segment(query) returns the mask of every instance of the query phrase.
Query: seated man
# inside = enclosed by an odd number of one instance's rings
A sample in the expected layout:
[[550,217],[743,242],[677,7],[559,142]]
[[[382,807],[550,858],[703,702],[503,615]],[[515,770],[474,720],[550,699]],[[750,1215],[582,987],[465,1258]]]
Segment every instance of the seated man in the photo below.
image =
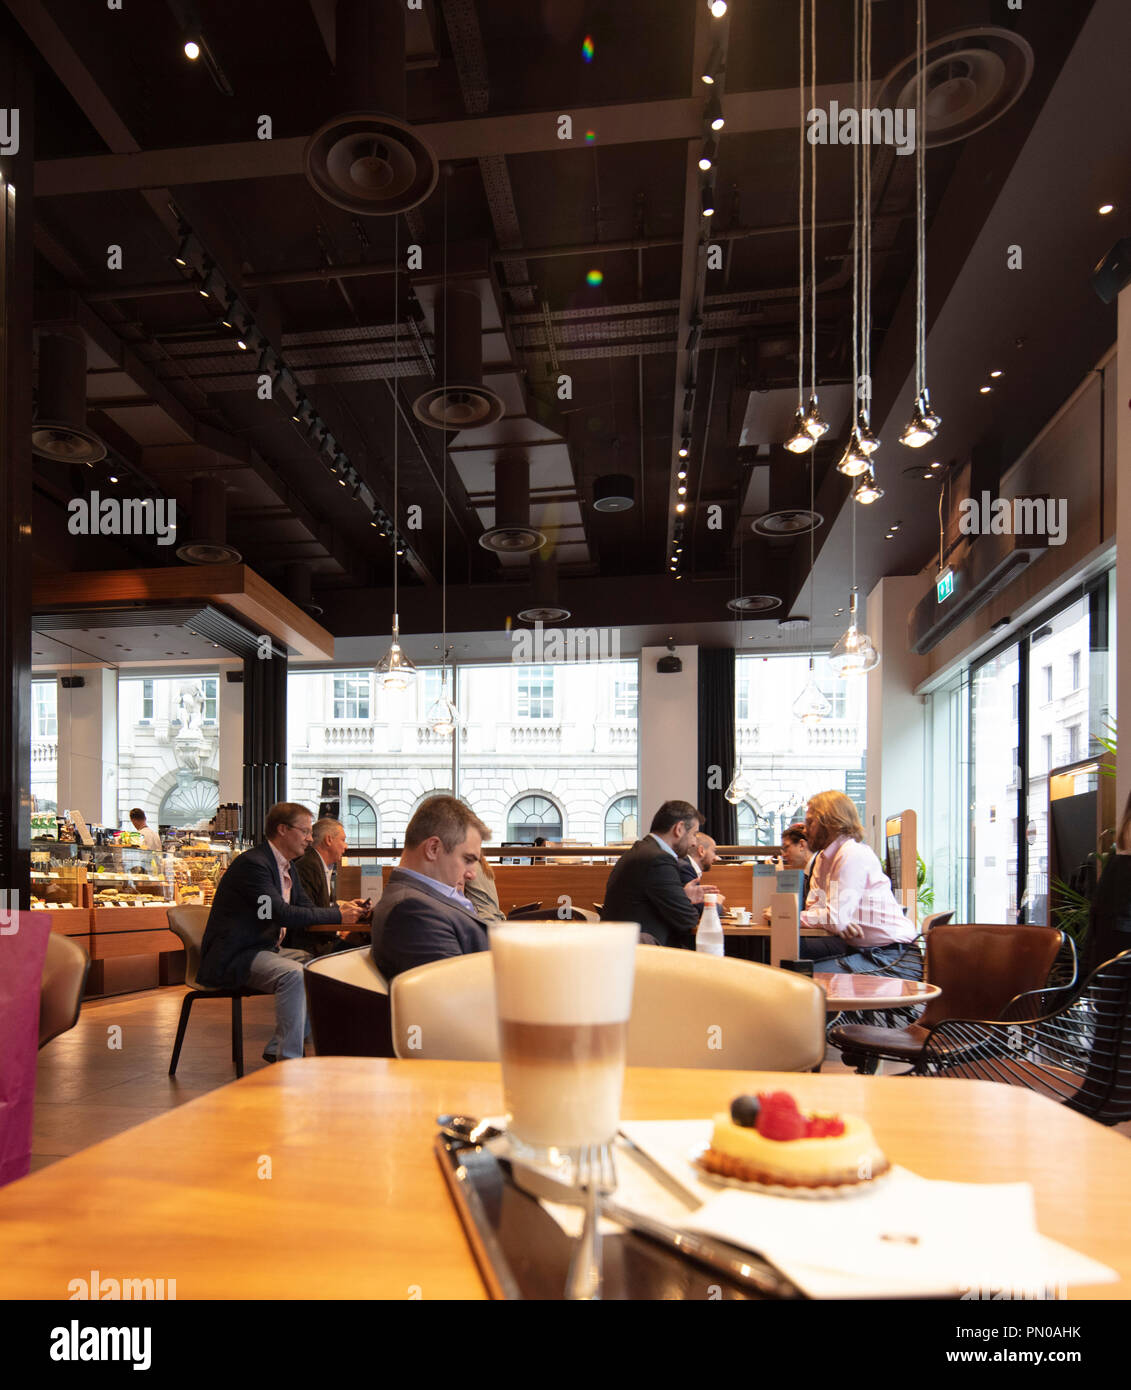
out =
[[491,832],[462,801],[450,796],[434,796],[421,804],[406,827],[404,848],[399,865],[392,871],[372,915],[372,952],[375,964],[387,981],[413,967],[448,957],[488,950],[487,932],[461,888],[477,875],[482,842]]
[[[315,821],[312,829],[313,843],[295,863],[294,869],[312,904],[321,908],[330,907],[335,901],[336,874],[348,847],[347,835],[344,826],[337,820],[327,817]],[[336,932],[315,931],[308,928],[294,928],[288,938],[292,947],[306,951],[316,957],[342,950],[370,945],[368,932]]]
[[275,995],[276,1029],[263,1054],[267,1062],[302,1057],[306,1026],[306,1007],[303,962],[309,958],[306,952],[281,947],[288,929],[325,923],[354,924],[360,916],[361,904],[349,903],[319,909],[312,904],[291,864],[311,842],[312,816],[303,805],[279,802],[267,812],[265,842],[235,858],[218,884],[202,943],[198,982],[205,987],[234,989],[251,988]]
[[692,845],[703,816],[688,801],[665,801],[653,818],[649,835],[635,843],[615,864],[607,880],[602,915],[603,920],[637,922],[655,944],[673,946],[693,945],[693,934],[698,924],[697,905],[702,903],[703,886],[696,881],[681,884],[678,863]]

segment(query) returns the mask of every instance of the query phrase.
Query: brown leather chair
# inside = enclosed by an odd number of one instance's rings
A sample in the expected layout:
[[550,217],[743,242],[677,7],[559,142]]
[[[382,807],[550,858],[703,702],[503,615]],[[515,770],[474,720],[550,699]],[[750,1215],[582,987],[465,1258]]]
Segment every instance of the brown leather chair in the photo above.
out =
[[[778,1071],[812,1071],[824,1058],[825,999],[823,990],[810,979],[749,962],[648,946],[638,946],[627,1048],[627,1065]],[[399,1058],[492,1061],[499,1059],[493,962],[489,951],[432,962],[404,972],[391,982],[393,1044]]]
[[242,1016],[242,999],[263,993],[250,987],[240,990],[210,988],[197,983],[201,946],[209,915],[209,907],[181,905],[168,909],[167,915],[170,929],[179,937],[185,948],[185,982],[189,989],[182,1002],[174,1048],[168,1075],[175,1075],[192,1005],[200,997],[230,998],[232,1006],[232,1058],[238,1078],[244,1075]]
[[52,931],[48,938],[46,954],[42,973],[39,1022],[39,1049],[57,1036],[73,1027],[77,1021],[90,964],[86,951],[72,938]]
[[1062,931],[1042,925],[936,925],[926,936],[924,979],[940,988],[941,994],[928,1002],[918,1021],[900,1029],[849,1023],[829,1030],[828,1041],[841,1052],[845,1062],[862,1070],[873,1058],[918,1063],[930,1028],[948,1019],[996,1019],[1015,996],[1043,987],[1065,939]]

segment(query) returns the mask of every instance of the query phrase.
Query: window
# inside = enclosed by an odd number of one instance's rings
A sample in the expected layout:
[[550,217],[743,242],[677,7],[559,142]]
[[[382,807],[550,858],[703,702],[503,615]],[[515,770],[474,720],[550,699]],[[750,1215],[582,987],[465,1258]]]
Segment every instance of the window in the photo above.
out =
[[210,820],[215,816],[219,803],[219,787],[216,781],[195,777],[183,785],[179,784],[168,793],[161,803],[157,818],[158,825],[179,828],[206,828]]
[[763,819],[754,805],[747,801],[739,802],[736,808],[738,843],[743,845],[768,844],[773,842],[768,830],[769,822]]
[[638,805],[636,796],[629,794],[620,797],[607,809],[605,817],[605,844],[633,843],[638,838]]
[[846,682],[838,677],[819,686],[821,692],[833,707],[829,718],[833,719],[842,720],[846,718],[847,697]]
[[1047,665],[1042,668],[1043,699],[1047,703],[1053,699],[1053,674],[1051,665]]
[[636,671],[614,680],[614,718],[635,720],[637,716],[638,696],[638,679]]
[[1042,769],[1047,772],[1052,766],[1052,737],[1050,734],[1042,735]]
[[333,677],[333,721],[370,720],[370,678],[368,673],[349,673]]
[[[428,667],[419,670],[416,683],[419,693],[419,718],[427,719],[429,711],[434,703],[439,699],[442,688],[444,667]],[[452,700],[452,686],[449,672],[448,697]]]
[[57,683],[53,681],[32,681],[33,711],[32,737],[40,738],[57,738]]
[[154,717],[154,682],[150,680],[142,680],[141,722],[150,723]]
[[750,679],[746,676],[738,676],[736,680],[735,712],[736,722],[750,722]]
[[1082,759],[1081,744],[1081,728],[1079,724],[1075,724],[1068,727],[1068,755],[1067,762],[1072,763]]
[[554,715],[554,672],[551,666],[528,666],[519,668],[518,675],[516,716],[521,719],[552,719]]
[[560,840],[562,836],[562,822],[560,810],[547,797],[531,795],[519,799],[512,807],[507,819],[507,841],[531,843],[540,836],[551,841]]
[[1081,655],[1080,651],[1073,651],[1070,656],[1070,663],[1071,681],[1070,690],[1074,692],[1080,688],[1081,662]]
[[203,723],[215,725],[218,721],[218,699],[219,677],[204,677],[201,682],[204,698]]
[[1012,716],[1015,721],[1019,718],[1020,708],[1020,688],[1019,683],[1015,683],[1012,688]]
[[346,813],[343,822],[351,848],[357,846],[378,846],[378,822],[376,812],[367,799],[351,791],[348,796]]

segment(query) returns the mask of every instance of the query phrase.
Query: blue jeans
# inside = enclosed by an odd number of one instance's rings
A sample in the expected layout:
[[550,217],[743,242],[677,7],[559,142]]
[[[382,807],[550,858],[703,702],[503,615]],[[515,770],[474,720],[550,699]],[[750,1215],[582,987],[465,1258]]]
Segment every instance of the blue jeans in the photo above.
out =
[[247,982],[253,988],[275,995],[275,1032],[265,1049],[265,1054],[284,1060],[303,1057],[303,1041],[309,1034],[305,995],[304,964],[310,958],[309,953],[291,948],[282,948],[278,951],[260,951],[253,957]]

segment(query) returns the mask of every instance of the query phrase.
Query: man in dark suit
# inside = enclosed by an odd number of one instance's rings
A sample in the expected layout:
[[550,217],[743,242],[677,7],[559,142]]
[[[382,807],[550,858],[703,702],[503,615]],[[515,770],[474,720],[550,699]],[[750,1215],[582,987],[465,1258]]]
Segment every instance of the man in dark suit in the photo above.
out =
[[[324,908],[334,904],[336,897],[336,874],[348,847],[346,828],[338,821],[327,816],[315,822],[312,828],[313,843],[295,863],[294,868],[313,906]],[[291,946],[308,952],[315,957],[341,950],[370,945],[368,932],[345,932],[331,933],[296,927],[289,932],[288,941]]]
[[411,818],[405,833],[405,847],[398,867],[392,871],[372,916],[372,955],[377,968],[388,981],[407,969],[445,958],[489,949],[487,932],[461,888],[476,876],[483,839],[491,832],[462,801],[450,796],[436,796],[424,801]]
[[663,803],[653,818],[649,835],[638,841],[617,862],[607,880],[602,914],[603,920],[634,921],[660,945],[687,946],[698,924],[696,905],[702,903],[702,887],[697,880],[681,883],[679,859],[689,851],[703,815],[689,802],[674,800]]
[[263,1054],[266,1061],[302,1057],[306,1015],[303,963],[308,957],[305,952],[281,947],[289,929],[324,923],[353,924],[358,920],[362,905],[350,902],[321,908],[313,906],[291,864],[311,842],[312,816],[303,805],[279,802],[267,812],[265,842],[236,857],[218,884],[202,943],[198,982],[217,988],[253,988],[275,995],[276,1029]]

